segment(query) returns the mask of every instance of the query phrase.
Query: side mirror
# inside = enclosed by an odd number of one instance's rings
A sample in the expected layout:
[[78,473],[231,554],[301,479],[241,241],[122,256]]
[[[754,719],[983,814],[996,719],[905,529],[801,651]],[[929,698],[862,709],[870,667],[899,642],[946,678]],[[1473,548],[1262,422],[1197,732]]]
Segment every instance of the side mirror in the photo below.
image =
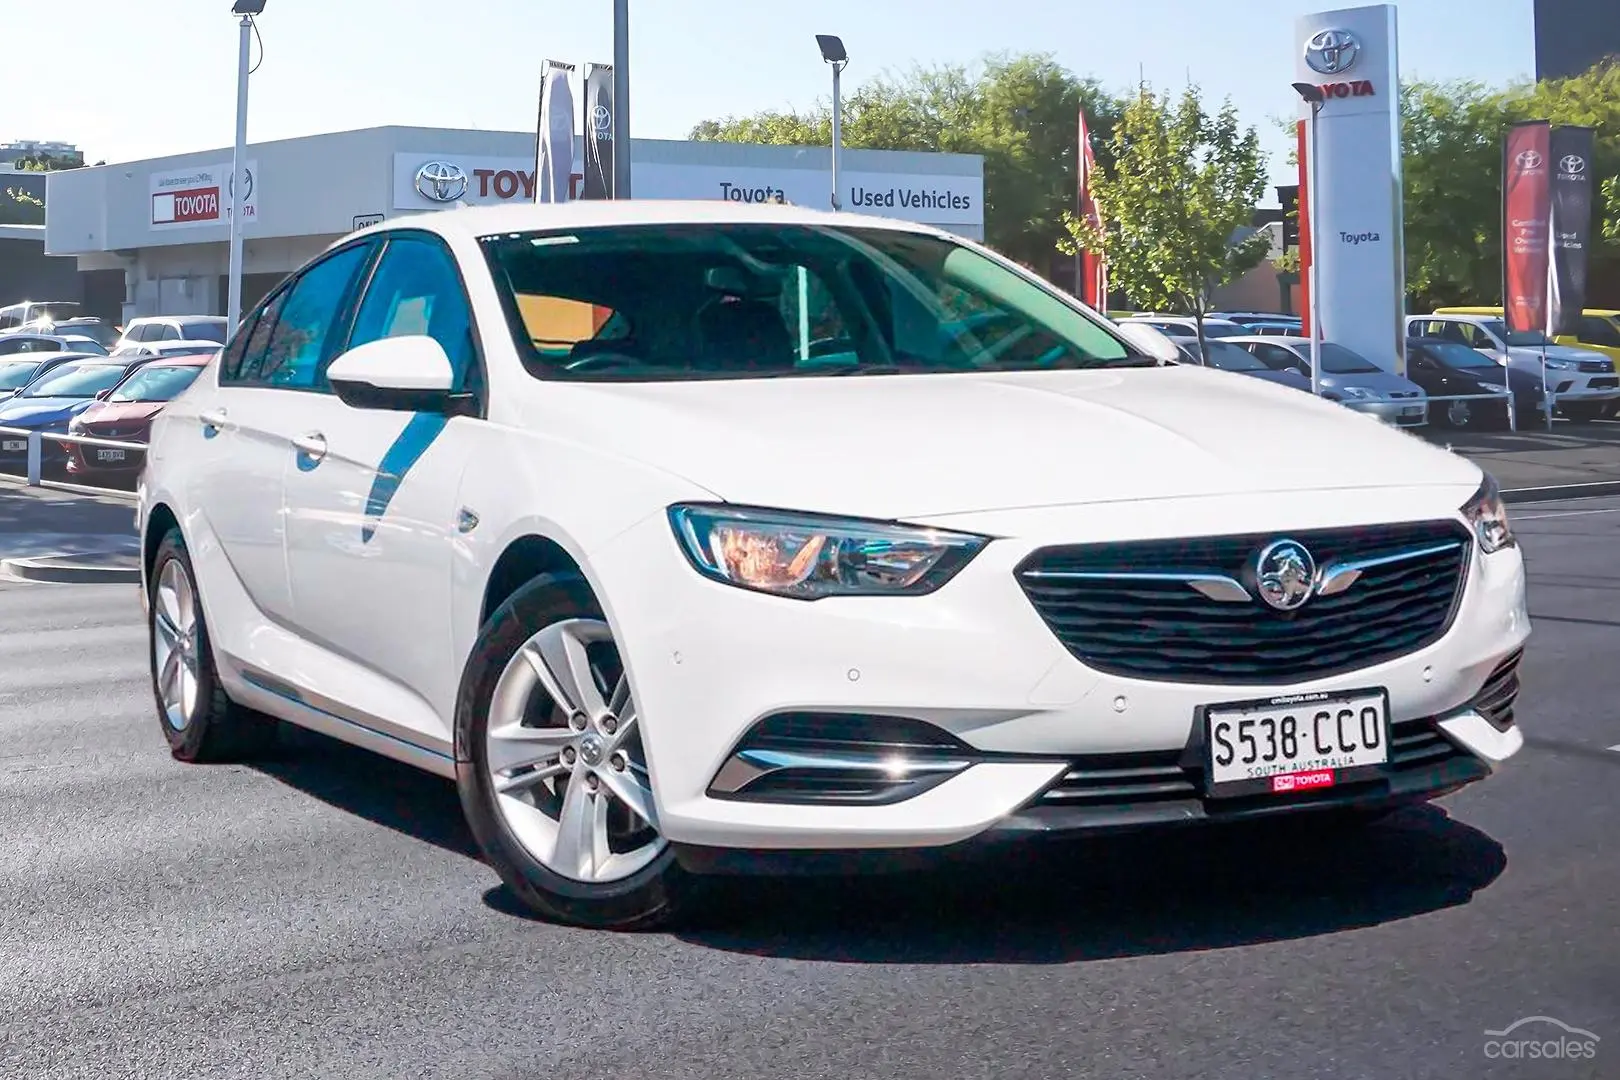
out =
[[400,411],[457,414],[467,411],[473,400],[470,394],[453,392],[454,371],[449,357],[438,341],[428,335],[404,335],[375,340],[358,346],[336,357],[327,368],[327,379],[338,398],[351,407]]
[[1186,362],[1180,351],[1170,339],[1154,328],[1143,323],[1123,322],[1114,324],[1118,335],[1139,351],[1158,360],[1162,364],[1176,364]]

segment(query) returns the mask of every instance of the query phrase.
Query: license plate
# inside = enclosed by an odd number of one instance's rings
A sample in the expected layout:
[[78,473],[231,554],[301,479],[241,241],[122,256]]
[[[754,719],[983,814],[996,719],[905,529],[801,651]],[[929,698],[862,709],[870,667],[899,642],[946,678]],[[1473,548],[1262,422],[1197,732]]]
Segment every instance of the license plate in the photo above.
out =
[[122,449],[108,448],[97,448],[97,459],[104,462],[119,462],[125,460],[125,451]]
[[25,451],[27,448],[27,440],[4,440],[0,442],[0,450],[7,451]]
[[1328,787],[1378,773],[1389,760],[1388,694],[1384,688],[1298,695],[1255,701],[1217,704],[1203,707],[1207,793],[1213,796],[1293,793]]
[[1422,407],[1407,407],[1402,410],[1401,415],[1405,417],[1415,417],[1423,415],[1426,410]]

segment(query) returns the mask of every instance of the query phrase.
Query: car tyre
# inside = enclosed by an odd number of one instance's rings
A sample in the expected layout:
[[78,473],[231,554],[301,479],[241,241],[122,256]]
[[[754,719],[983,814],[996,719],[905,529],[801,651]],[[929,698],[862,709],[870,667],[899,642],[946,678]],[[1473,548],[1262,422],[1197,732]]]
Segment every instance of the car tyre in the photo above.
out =
[[279,725],[274,720],[237,704],[228,697],[219,679],[192,562],[179,528],[170,530],[161,542],[148,575],[148,605],[149,655],[153,690],[160,726],[174,758],[189,763],[240,761],[260,757],[275,747]]
[[600,929],[639,930],[667,924],[681,911],[694,885],[657,828],[651,778],[640,743],[640,719],[602,609],[582,577],[547,574],[520,587],[482,626],[462,678],[456,717],[457,783],[466,819],[485,856],[510,891],[527,908],[547,920]]

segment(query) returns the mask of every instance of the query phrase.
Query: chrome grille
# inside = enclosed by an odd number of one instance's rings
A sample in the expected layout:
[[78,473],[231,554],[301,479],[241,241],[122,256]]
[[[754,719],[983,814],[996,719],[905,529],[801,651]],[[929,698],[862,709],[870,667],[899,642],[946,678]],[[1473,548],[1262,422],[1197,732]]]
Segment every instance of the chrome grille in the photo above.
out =
[[1319,593],[1294,611],[1277,611],[1256,597],[1254,565],[1259,552],[1282,534],[1259,534],[1125,542],[1040,549],[1016,570],[1021,586],[1049,628],[1077,659],[1097,671],[1157,681],[1276,685],[1360,669],[1413,652],[1438,640],[1446,631],[1465,579],[1471,540],[1459,521],[1437,521],[1286,534],[1312,551],[1318,566]]

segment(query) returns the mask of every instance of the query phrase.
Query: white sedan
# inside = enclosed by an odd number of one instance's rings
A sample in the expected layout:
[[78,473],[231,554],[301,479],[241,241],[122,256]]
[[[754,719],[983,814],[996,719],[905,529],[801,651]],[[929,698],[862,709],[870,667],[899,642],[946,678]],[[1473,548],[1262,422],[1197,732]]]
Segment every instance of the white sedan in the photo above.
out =
[[138,498],[156,711],[173,754],[186,762],[249,756],[270,746],[276,720],[311,728],[454,780],[487,859],[519,898],[544,916],[594,926],[649,926],[678,911],[697,873],[765,869],[815,853],[931,853],[1013,837],[1273,815],[1351,822],[1485,778],[1522,746],[1512,711],[1527,620],[1522,558],[1492,481],[1470,462],[1288,388],[1154,359],[1125,333],[986,248],[922,226],[782,206],[638,201],[455,210],[390,221],[341,240],[270,293],[205,373],[156,420]]

